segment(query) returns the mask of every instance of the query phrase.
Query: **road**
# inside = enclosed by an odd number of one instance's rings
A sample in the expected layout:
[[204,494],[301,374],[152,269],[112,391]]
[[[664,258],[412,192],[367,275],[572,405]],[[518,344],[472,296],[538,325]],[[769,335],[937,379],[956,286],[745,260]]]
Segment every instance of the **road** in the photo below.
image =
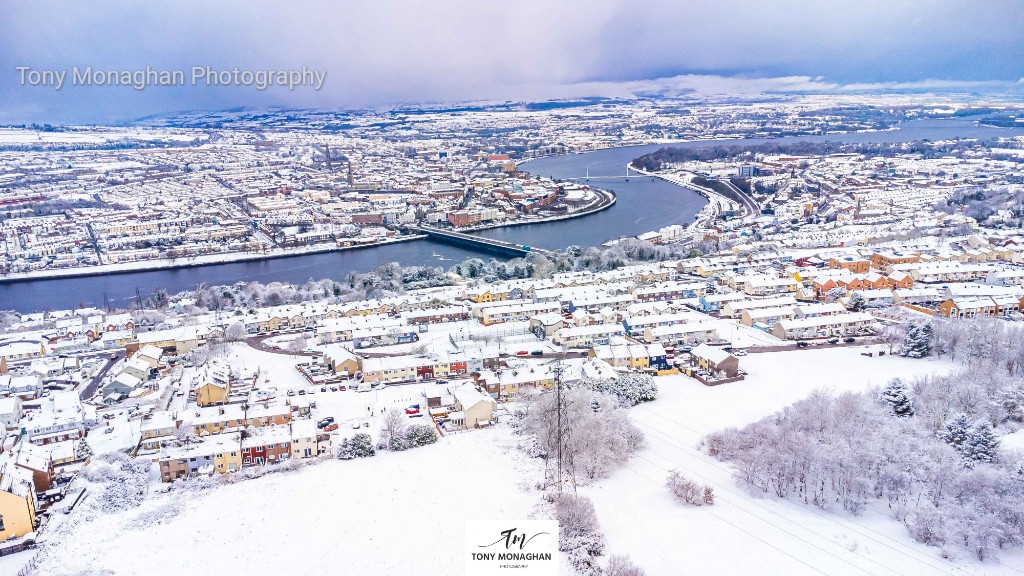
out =
[[[273,334],[249,337],[245,339],[245,343],[252,348],[263,352],[293,356],[319,356],[319,354],[302,351],[298,352],[293,352],[283,348],[275,348],[266,344],[265,340],[273,337],[286,335],[285,332],[280,334]],[[303,331],[295,331],[297,332],[287,334],[301,335],[306,333]]]
[[760,209],[756,202],[751,197],[736,186],[727,178],[720,180],[720,181],[727,185],[741,200],[744,206],[748,216],[755,217],[760,214]]
[[106,363],[85,387],[80,390],[80,398],[83,400],[90,398],[94,395],[98,387],[107,373],[121,358],[117,355],[109,358]]

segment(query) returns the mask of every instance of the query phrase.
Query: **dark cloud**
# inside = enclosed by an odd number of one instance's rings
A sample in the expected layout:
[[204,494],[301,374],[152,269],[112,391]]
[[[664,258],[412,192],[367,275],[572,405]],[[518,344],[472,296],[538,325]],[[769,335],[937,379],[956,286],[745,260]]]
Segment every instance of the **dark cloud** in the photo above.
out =
[[[1016,1],[784,0],[755,3],[747,1],[523,0],[514,3],[467,0],[290,1],[141,2],[114,0],[75,2],[7,0],[0,24],[0,121],[100,121],[129,118],[162,111],[272,105],[342,107],[430,101],[541,98],[621,91],[615,84],[636,85],[656,78],[681,76],[703,86],[735,86],[735,81],[710,78],[719,75],[747,78],[824,77],[816,85],[859,83],[990,81],[1011,85],[1024,75],[1024,3]],[[19,87],[16,66],[67,69],[74,65],[111,69],[185,69],[205,65],[221,68],[288,69],[306,66],[328,70],[325,87],[318,92],[309,89],[256,91],[250,88],[63,88]],[[755,80],[750,86],[788,84],[778,80]]]

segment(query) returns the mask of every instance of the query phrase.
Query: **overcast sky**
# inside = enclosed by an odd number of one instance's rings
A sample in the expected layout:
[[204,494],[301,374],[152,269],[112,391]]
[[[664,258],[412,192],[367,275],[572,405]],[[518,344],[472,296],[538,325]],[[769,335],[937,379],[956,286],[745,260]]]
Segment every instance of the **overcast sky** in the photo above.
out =
[[[758,2],[723,0],[526,0],[494,2],[483,0],[322,0],[216,1],[180,0],[171,2],[4,0],[0,29],[0,122],[103,122],[169,111],[254,106],[358,107],[421,102],[522,99],[619,94],[646,88],[694,88],[704,92],[765,90],[840,89],[872,85],[1024,91],[1024,2],[1017,0],[955,1],[945,0],[762,0]],[[251,69],[296,69],[305,66],[328,71],[323,89],[267,90],[216,87],[148,88],[65,86],[61,89],[21,86],[16,66],[69,70],[73,66],[110,70],[139,69],[190,70],[192,66]]]

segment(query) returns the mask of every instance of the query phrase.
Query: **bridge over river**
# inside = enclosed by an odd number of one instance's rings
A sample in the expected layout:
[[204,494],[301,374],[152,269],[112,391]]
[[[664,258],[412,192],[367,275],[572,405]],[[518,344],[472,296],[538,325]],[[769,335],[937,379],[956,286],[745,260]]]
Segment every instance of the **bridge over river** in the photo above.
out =
[[469,246],[478,249],[515,257],[523,257],[535,252],[544,255],[552,255],[550,251],[541,248],[494,239],[450,230],[431,227],[417,227],[409,226],[408,230],[413,233],[426,235],[435,240],[458,245]]

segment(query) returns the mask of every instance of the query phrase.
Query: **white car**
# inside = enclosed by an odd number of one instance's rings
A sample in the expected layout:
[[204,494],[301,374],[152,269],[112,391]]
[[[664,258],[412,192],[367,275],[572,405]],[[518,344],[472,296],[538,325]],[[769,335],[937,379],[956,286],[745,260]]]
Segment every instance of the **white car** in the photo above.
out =
[[733,351],[733,355],[738,357],[747,355],[747,351],[744,349],[737,349]]

